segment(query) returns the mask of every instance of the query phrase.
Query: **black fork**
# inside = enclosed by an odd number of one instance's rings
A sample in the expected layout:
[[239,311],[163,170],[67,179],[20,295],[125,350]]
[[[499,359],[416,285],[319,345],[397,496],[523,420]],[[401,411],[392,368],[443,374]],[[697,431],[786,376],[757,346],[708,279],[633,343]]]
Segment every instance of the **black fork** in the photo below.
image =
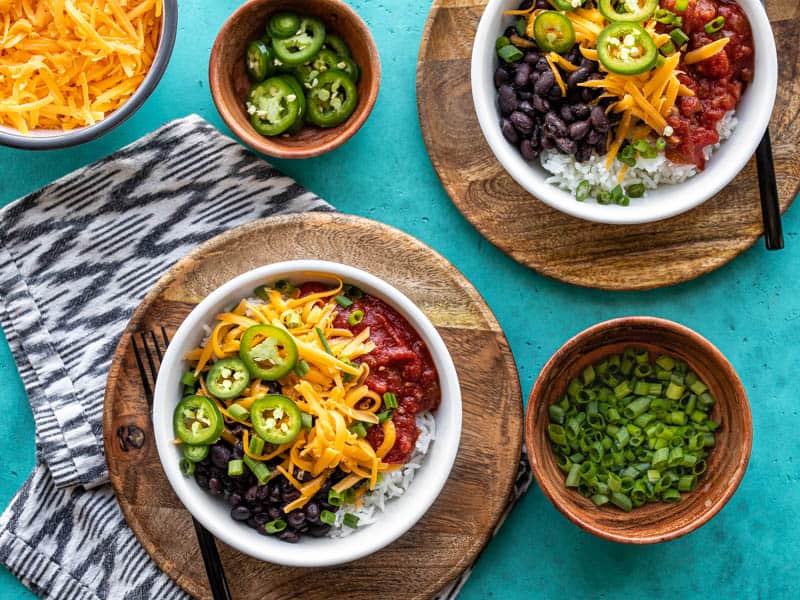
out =
[[[139,331],[132,336],[133,349],[148,403],[152,409],[154,387],[158,372],[165,352],[170,340],[165,328],[161,326],[159,331],[151,330],[149,332]],[[214,537],[205,527],[192,517],[193,522],[209,582],[214,600],[231,600],[231,596]]]

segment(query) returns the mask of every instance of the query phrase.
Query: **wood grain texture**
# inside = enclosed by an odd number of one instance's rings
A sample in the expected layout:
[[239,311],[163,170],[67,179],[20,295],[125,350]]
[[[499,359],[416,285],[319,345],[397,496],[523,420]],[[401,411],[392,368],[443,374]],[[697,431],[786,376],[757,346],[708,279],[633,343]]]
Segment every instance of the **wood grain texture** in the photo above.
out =
[[[470,59],[475,32],[487,0],[435,0],[421,42],[417,75],[418,109],[423,136],[435,170],[456,207],[484,237],[515,260],[547,276],[580,286],[613,290],[650,289],[684,282],[723,266],[753,245],[763,232],[754,158],[725,190],[698,208],[662,222],[622,227],[592,223],[568,216],[539,202],[512,179],[495,158],[482,135],[473,106],[470,82]],[[800,189],[800,166],[795,145],[800,137],[800,56],[796,46],[800,35],[800,10],[795,0],[773,0],[767,2],[778,50],[780,72],[777,97],[770,127],[782,213],[787,210]]]
[[[627,317],[598,324],[578,334],[558,350],[544,367],[531,393],[526,419],[526,444],[532,469],[541,489],[558,510],[579,526],[596,535],[614,541],[633,544],[659,543],[682,536],[703,525],[721,510],[736,490],[744,475],[751,452],[753,433],[751,413],[744,387],[732,366],[716,347],[692,330],[670,321],[649,317]],[[698,486],[693,492],[683,494],[680,503],[651,503],[626,513],[612,506],[599,507],[576,491],[565,486],[565,475],[557,466],[546,430],[549,422],[548,408],[564,394],[570,380],[578,376],[587,366],[595,364],[610,355],[620,353],[630,346],[648,349],[652,357],[666,354],[686,361],[717,400],[711,414],[713,419],[723,425],[716,435],[716,445],[710,452],[707,471],[699,479]]]
[[381,75],[381,66],[378,50],[369,28],[354,10],[340,0],[308,0],[302,3],[302,14],[319,17],[325,24],[328,32],[337,34],[348,44],[354,60],[360,68],[360,77],[357,83],[358,104],[354,112],[344,123],[332,128],[320,128],[307,123],[298,133],[285,136],[264,137],[255,131],[246,112],[246,102],[252,83],[246,71],[244,57],[248,44],[262,36],[270,15],[282,10],[297,10],[297,0],[248,0],[224,24],[218,35],[211,52],[209,66],[209,79],[212,97],[220,115],[233,132],[250,147],[269,156],[291,159],[307,158],[317,156],[336,148],[352,137],[368,118],[378,97]]
[[[458,456],[446,486],[433,507],[415,527],[392,545],[357,563],[329,569],[304,569],[283,567],[252,559],[218,542],[234,598],[329,598],[344,594],[353,599],[429,598],[469,566],[489,537],[507,503],[517,468],[523,431],[521,394],[515,365],[502,330],[479,294],[449,262],[420,242],[395,229],[361,218],[330,213],[308,213],[267,219],[237,228],[204,244],[173,267],[146,296],[121,338],[110,373],[105,398],[104,439],[110,477],[127,522],[156,563],[186,591],[197,598],[211,597],[189,515],[172,490],[160,465],[130,339],[133,332],[164,325],[171,334],[199,301],[224,282],[257,266],[289,259],[324,258],[365,269],[399,288],[423,310],[440,332],[456,364],[463,395],[463,429]],[[146,439],[141,448],[122,449],[116,431],[130,424],[142,429]],[[487,410],[486,398],[492,398],[491,410]]]

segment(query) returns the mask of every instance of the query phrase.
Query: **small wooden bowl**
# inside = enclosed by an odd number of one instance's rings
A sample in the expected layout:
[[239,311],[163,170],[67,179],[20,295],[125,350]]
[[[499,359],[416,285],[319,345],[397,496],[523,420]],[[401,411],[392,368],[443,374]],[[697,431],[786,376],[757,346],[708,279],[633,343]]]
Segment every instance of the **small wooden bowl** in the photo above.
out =
[[[250,0],[241,6],[225,23],[219,33],[212,49],[209,66],[209,79],[213,100],[222,118],[235,135],[252,148],[264,154],[280,158],[296,159],[317,156],[336,148],[352,137],[367,119],[377,99],[380,83],[381,69],[378,51],[367,25],[350,7],[340,0],[307,0],[301,3],[291,0]],[[327,129],[307,125],[300,132],[286,136],[265,137],[256,132],[251,125],[245,106],[247,95],[252,85],[245,68],[245,53],[248,44],[264,34],[269,15],[282,10],[288,10],[319,18],[325,23],[327,31],[337,34],[349,45],[354,61],[360,66],[361,74],[357,87],[358,105],[354,113],[341,125]]]
[[[612,541],[633,544],[650,544],[674,539],[695,530],[710,520],[734,494],[746,470],[752,447],[752,422],[748,401],[742,384],[732,366],[717,348],[694,331],[670,321],[649,317],[629,317],[604,322],[587,329],[571,339],[558,350],[543,368],[530,395],[526,418],[526,444],[533,472],[541,489],[558,510],[574,523],[591,533]],[[599,507],[576,491],[565,486],[565,474],[557,467],[546,431],[549,420],[548,409],[565,391],[569,381],[580,374],[584,368],[611,354],[620,353],[628,346],[646,348],[653,354],[664,353],[686,361],[708,387],[717,401],[712,411],[712,418],[722,424],[716,435],[716,445],[710,452],[707,469],[693,492],[683,494],[680,503],[648,503],[627,513],[612,506]]]

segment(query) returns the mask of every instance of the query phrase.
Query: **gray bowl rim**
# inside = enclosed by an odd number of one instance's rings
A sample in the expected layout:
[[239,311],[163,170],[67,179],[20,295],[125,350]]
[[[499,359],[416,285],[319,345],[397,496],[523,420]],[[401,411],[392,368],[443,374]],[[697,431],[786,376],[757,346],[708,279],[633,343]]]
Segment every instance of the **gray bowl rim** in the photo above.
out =
[[153,92],[162,78],[172,54],[177,34],[178,0],[163,0],[164,4],[162,19],[161,37],[154,61],[144,80],[128,101],[108,117],[94,125],[62,133],[44,136],[28,136],[0,131],[0,145],[27,150],[54,150],[79,145],[96,139],[120,125],[136,112]]

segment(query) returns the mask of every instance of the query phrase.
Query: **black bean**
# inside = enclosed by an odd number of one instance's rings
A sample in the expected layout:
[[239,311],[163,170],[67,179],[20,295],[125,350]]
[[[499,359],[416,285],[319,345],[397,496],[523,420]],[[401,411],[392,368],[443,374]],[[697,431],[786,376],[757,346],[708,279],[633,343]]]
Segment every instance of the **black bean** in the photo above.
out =
[[571,109],[569,105],[565,104],[566,105],[562,105],[559,111],[559,115],[565,123],[569,124],[575,120]]
[[317,522],[319,518],[321,512],[317,503],[313,502],[309,502],[304,508],[304,512],[307,520],[313,522]]
[[229,504],[233,507],[239,506],[242,502],[242,496],[237,493],[233,493],[229,496],[228,500]]
[[523,62],[518,65],[514,78],[514,82],[519,88],[523,87],[527,84],[532,71],[530,64]]
[[576,119],[580,120],[584,120],[590,117],[591,112],[591,108],[585,104],[581,103],[577,103],[572,106],[572,111]]
[[535,114],[535,110],[533,106],[529,100],[521,101],[517,109],[532,118]]
[[575,154],[577,150],[577,143],[571,139],[563,137],[555,138],[555,144],[558,149],[563,153],[568,154]]
[[575,155],[576,160],[579,162],[583,162],[587,161],[591,157],[593,150],[592,146],[585,145],[581,145],[578,149]]
[[219,444],[213,445],[210,450],[210,456],[213,465],[221,469],[227,470],[227,464],[231,456],[231,451],[227,448]]
[[232,459],[240,460],[244,458],[244,453],[241,447],[237,446],[233,450],[231,455]]
[[500,88],[501,85],[510,81],[511,77],[507,71],[503,67],[499,67],[495,70],[494,77],[494,84],[496,88]]
[[524,56],[523,61],[531,65],[536,65],[540,57],[538,52],[531,50],[527,50]]
[[259,512],[254,515],[254,519],[258,527],[262,526],[271,519],[268,514],[264,512]]
[[250,509],[245,506],[237,506],[231,509],[231,516],[234,520],[239,521],[246,521],[251,518],[252,513],[251,513]]
[[293,488],[289,490],[283,492],[282,496],[282,500],[287,504],[292,502],[296,500],[300,497],[301,493],[299,490]]
[[517,97],[519,101],[529,101],[531,100],[533,96],[533,92],[532,92],[525,90],[519,90],[517,93]]
[[535,160],[539,155],[538,150],[533,147],[530,140],[523,140],[520,145],[520,151],[522,155],[526,160],[531,161]]
[[519,136],[511,121],[507,119],[503,119],[501,122],[501,130],[505,138],[513,145],[517,145],[519,141]]
[[591,112],[591,122],[594,128],[599,132],[604,132],[608,131],[609,125],[608,117],[602,107],[598,106],[594,106]]
[[552,110],[545,115],[544,124],[545,130],[551,137],[563,137],[567,135],[567,127],[563,120]]
[[270,520],[274,520],[281,519],[284,515],[282,509],[276,506],[271,506],[266,511],[268,516]]
[[270,491],[270,488],[265,485],[263,486],[259,486],[257,490],[257,494],[256,496],[257,500],[263,501],[268,499]]
[[534,121],[529,116],[524,113],[519,111],[516,111],[511,114],[509,119],[517,131],[523,135],[530,134],[533,129]]
[[208,487],[211,493],[215,495],[219,495],[222,490],[222,484],[221,480],[216,477],[211,477],[208,482]]
[[587,58],[583,58],[580,63],[580,67],[587,69],[588,72],[591,73],[597,70],[598,66],[598,63]]
[[298,534],[292,531],[286,530],[279,535],[279,539],[286,542],[291,543],[297,543],[300,538]]
[[258,486],[251,486],[246,492],[244,498],[246,502],[251,503],[255,502],[257,498],[258,490]]
[[604,136],[604,138],[599,141],[596,145],[595,148],[596,152],[600,155],[605,155],[607,152],[607,141]]
[[562,100],[563,96],[560,89],[556,84],[550,90],[546,97],[552,100]]
[[577,141],[583,139],[588,133],[590,129],[590,125],[589,122],[584,120],[585,121],[577,121],[573,123],[569,127],[569,134],[570,138]]
[[532,101],[533,107],[538,111],[544,113],[548,112],[550,109],[550,105],[549,101],[545,99],[540,95],[537,94],[533,96]]
[[582,58],[579,48],[576,44],[571,49],[566,56],[566,58],[569,62],[574,64],[578,64]]
[[229,428],[231,432],[232,433],[236,436],[237,436],[241,433],[243,429],[242,425],[238,423],[233,423],[235,424],[230,425]]
[[584,102],[589,102],[595,97],[595,92],[590,88],[582,88],[580,94],[580,99]]
[[536,0],[536,8],[539,9],[550,9],[552,8],[549,3],[545,0]]
[[549,72],[543,72],[536,83],[534,87],[534,92],[537,94],[544,94],[548,93],[555,83],[555,79],[552,72],[548,71]]
[[316,538],[324,537],[328,534],[330,530],[330,526],[326,525],[318,525],[309,528],[308,531],[309,535]]
[[515,90],[510,84],[504,84],[498,89],[499,97],[499,104],[502,114],[509,114],[515,110],[516,110],[518,102]]
[[550,71],[550,67],[548,62],[544,57],[540,57],[538,61],[535,66],[536,70],[542,73]]
[[578,88],[578,84],[585,82],[588,78],[590,74],[588,69],[582,67],[568,76],[567,82],[569,89],[575,90]]
[[306,520],[304,512],[299,509],[297,509],[291,512],[290,512],[286,519],[289,526],[296,529],[304,525]]
[[601,134],[600,134],[594,130],[590,130],[587,135],[585,141],[588,145],[593,146],[599,142],[601,138]]
[[555,143],[552,137],[546,136],[542,136],[540,145],[543,150],[549,150],[555,147]]

